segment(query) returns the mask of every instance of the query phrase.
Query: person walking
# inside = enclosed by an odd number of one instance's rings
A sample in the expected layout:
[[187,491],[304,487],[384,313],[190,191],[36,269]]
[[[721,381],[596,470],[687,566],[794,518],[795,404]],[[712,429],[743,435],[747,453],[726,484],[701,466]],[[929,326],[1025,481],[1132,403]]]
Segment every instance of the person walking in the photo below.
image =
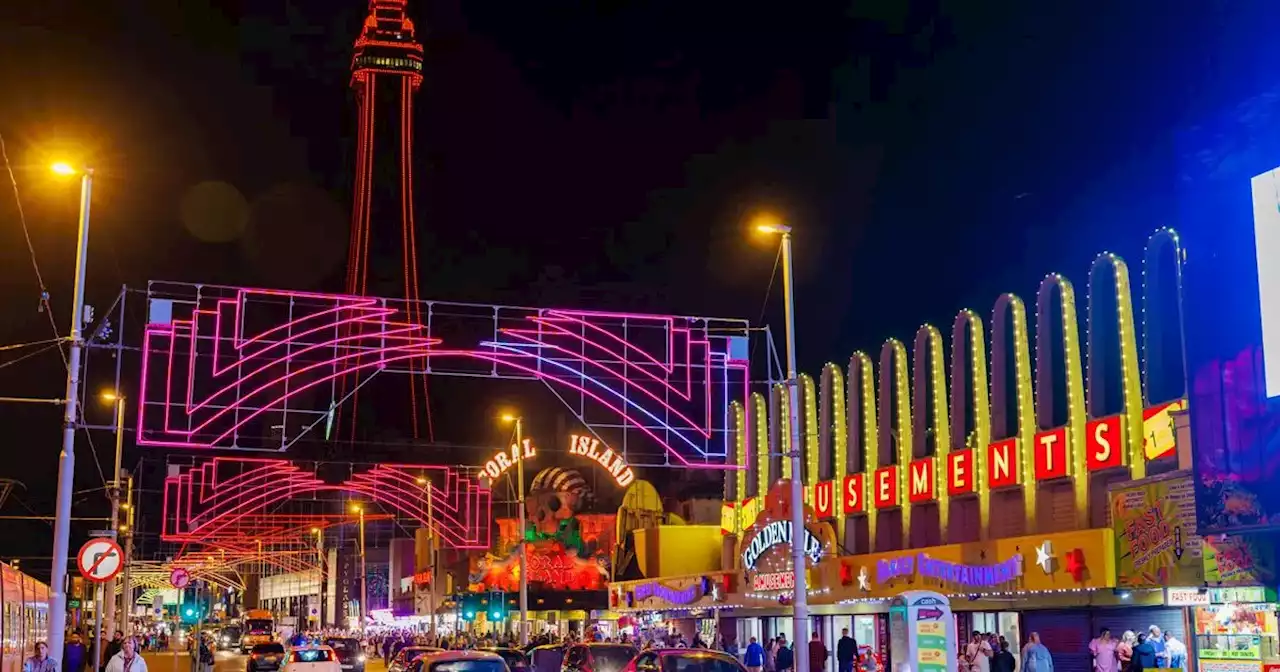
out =
[[777,672],[777,667],[776,660],[779,647],[778,642],[780,638],[771,638],[766,640],[765,647],[765,656],[764,660],[765,672]]
[[777,672],[789,672],[794,669],[794,654],[791,648],[788,647],[785,638],[780,636],[779,641],[779,647],[776,654],[776,662]]
[[84,672],[85,666],[87,662],[89,654],[83,642],[79,632],[72,632],[64,648],[64,655],[62,659],[62,667],[65,672]]
[[1120,672],[1119,661],[1117,650],[1118,642],[1112,637],[1109,629],[1104,627],[1100,631],[1099,636],[1091,641],[1088,648],[1092,658],[1093,668],[1096,672]]
[[49,657],[49,648],[46,642],[40,641],[34,645],[34,655],[26,659],[23,665],[23,672],[57,672],[57,662]]
[[756,636],[751,636],[745,652],[743,661],[745,666],[749,672],[762,672],[764,665],[765,653],[763,648],[757,641]]
[[1133,655],[1133,648],[1136,644],[1136,636],[1132,630],[1126,630],[1117,645],[1116,650],[1119,667],[1122,672],[1127,672],[1131,667],[1131,663]]
[[107,662],[106,672],[147,672],[146,662],[137,650],[135,641],[131,638],[125,638],[121,643],[119,651]]
[[1167,652],[1165,651],[1163,634],[1160,628],[1153,624],[1149,628],[1147,642],[1151,645],[1155,652],[1156,658],[1155,668],[1163,668],[1168,667],[1168,659]]
[[1016,665],[1016,661],[1013,655],[1010,651],[1006,642],[1000,641],[994,648],[994,654],[991,661],[991,672],[1015,672]]
[[1021,667],[1022,672],[1052,672],[1054,667],[1051,654],[1047,647],[1042,643],[1038,632],[1033,632],[1029,635],[1027,645],[1023,648]]
[[824,670],[829,656],[829,652],[824,642],[822,641],[818,632],[814,632],[808,645],[809,659],[809,665],[814,672]]
[[849,636],[849,628],[843,628],[841,632],[841,637],[837,643],[836,655],[837,659],[837,672],[853,672],[855,664],[858,649],[856,640]]

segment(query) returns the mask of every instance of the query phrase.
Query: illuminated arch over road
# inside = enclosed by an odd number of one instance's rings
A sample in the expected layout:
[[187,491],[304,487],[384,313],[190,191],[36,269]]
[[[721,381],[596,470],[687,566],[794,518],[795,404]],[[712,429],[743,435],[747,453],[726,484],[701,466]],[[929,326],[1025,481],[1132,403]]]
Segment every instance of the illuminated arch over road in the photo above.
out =
[[435,531],[445,548],[482,549],[490,547],[491,492],[452,467],[428,465],[378,465],[337,484],[326,483],[317,474],[285,460],[265,459],[215,458],[168,477],[164,486],[162,540],[171,542],[199,544],[244,551],[261,539],[279,540],[304,539],[315,522],[312,518],[269,513],[274,505],[312,493],[330,491],[345,492],[376,503]]
[[283,450],[311,431],[332,426],[335,411],[359,389],[342,381],[367,381],[371,374],[424,372],[435,375],[529,380],[544,383],[590,430],[631,463],[734,469],[729,433],[731,402],[745,402],[747,391],[748,322],[715,318],[528,308],[439,302],[420,302],[340,295],[152,282],[148,291],[148,319],[144,334],[137,441],[139,445],[267,450]]

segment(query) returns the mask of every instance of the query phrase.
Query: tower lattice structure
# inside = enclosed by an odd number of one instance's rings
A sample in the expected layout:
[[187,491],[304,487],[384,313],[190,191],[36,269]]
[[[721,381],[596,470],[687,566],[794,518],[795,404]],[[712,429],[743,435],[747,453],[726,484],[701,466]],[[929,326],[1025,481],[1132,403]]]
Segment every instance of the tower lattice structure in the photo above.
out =
[[[346,291],[359,296],[404,297],[407,320],[422,324],[415,224],[413,159],[413,103],[423,79],[424,46],[416,39],[414,23],[407,15],[407,0],[370,0],[368,13],[354,45],[350,84],[357,98],[357,139],[353,207]],[[425,375],[411,375],[409,386],[413,438],[421,438],[424,423],[427,435],[433,435]],[[421,374],[426,367],[426,361],[409,362],[410,373]],[[354,434],[357,408],[353,403],[350,425]],[[401,225],[398,240],[392,227],[396,220]]]

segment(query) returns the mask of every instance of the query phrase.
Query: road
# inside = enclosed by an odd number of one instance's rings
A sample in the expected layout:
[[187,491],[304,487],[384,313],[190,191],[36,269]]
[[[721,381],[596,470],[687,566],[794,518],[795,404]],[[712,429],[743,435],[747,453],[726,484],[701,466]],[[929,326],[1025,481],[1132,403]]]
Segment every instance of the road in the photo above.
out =
[[[148,672],[191,672],[188,654],[184,652],[178,653],[176,657],[171,651],[166,653],[144,653],[143,657],[147,664]],[[215,661],[214,672],[245,672],[247,657],[231,651],[220,651],[215,654]],[[366,665],[365,672],[385,672],[385,666],[381,659],[370,659]]]

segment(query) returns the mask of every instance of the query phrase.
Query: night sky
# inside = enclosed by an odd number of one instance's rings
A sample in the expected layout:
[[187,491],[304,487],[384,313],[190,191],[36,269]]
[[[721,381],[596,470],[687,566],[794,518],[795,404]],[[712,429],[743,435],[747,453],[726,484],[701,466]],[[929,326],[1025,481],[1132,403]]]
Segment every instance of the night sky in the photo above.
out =
[[[757,208],[775,209],[795,228],[799,355],[802,371],[913,333],[922,321],[947,325],[962,306],[987,315],[998,291],[1032,295],[1044,272],[1061,271],[1081,283],[1092,255],[1106,248],[1135,259],[1151,229],[1177,222],[1175,132],[1261,85],[1273,56],[1259,56],[1276,9],[1265,2],[1108,3],[967,1],[751,2],[473,2],[417,0],[410,5],[428,56],[416,114],[422,294],[437,299],[642,310],[761,319],[781,330],[779,286],[765,303],[775,251],[747,234],[746,220]],[[44,170],[51,157],[71,155],[97,168],[88,300],[105,311],[122,285],[140,286],[149,279],[336,290],[345,258],[353,167],[354,103],[348,86],[351,46],[367,7],[361,0],[142,0],[127,2],[8,2],[0,12],[0,123],[58,328],[66,334],[78,192]],[[51,514],[61,415],[53,406],[1,406],[0,476],[21,479],[28,488],[0,512]],[[7,179],[0,193],[1,343],[35,342],[52,335]],[[0,370],[0,396],[56,397],[64,393],[59,357],[50,351]],[[491,427],[444,422],[436,438],[473,443],[500,440]],[[90,450],[81,447],[77,489],[101,484]],[[0,522],[3,538],[47,532],[41,524]],[[112,436],[93,435],[105,465]],[[86,512],[105,504],[93,493],[82,497]],[[107,409],[94,406],[89,420],[109,422]],[[0,363],[27,352],[0,351]],[[43,540],[29,554],[48,553]]]

